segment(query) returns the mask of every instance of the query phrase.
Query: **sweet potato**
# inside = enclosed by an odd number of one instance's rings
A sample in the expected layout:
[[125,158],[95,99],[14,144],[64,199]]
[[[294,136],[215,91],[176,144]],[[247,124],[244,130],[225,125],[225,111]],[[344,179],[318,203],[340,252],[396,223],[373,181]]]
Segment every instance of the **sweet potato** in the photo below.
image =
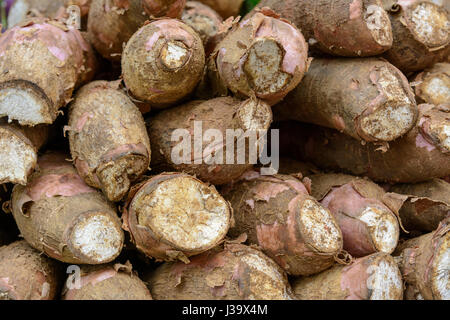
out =
[[405,76],[396,68],[384,60],[378,58],[358,59],[345,59],[314,59],[301,84],[288,95],[274,110],[275,118],[302,121],[336,129],[357,139],[368,141],[392,141],[403,135],[413,127],[417,117],[417,108],[414,95]]
[[420,118],[415,127],[403,137],[389,143],[388,149],[384,152],[383,147],[370,143],[363,144],[359,141],[337,131],[329,129],[298,123],[280,131],[280,141],[283,141],[285,136],[289,136],[283,145],[290,141],[288,148],[289,153],[295,152],[299,158],[311,162],[323,169],[341,170],[356,175],[366,176],[377,182],[404,183],[415,183],[450,175],[450,152],[448,124],[450,116],[450,110],[448,106],[442,105],[438,107],[429,105],[419,105]]
[[248,172],[243,176],[241,181],[228,186],[222,190],[225,198],[231,203],[234,213],[235,225],[230,230],[229,235],[234,238],[244,233],[248,235],[248,243],[257,245],[289,274],[298,276],[315,274],[329,268],[334,262],[336,256],[342,251],[342,235],[337,223],[331,213],[310,196],[306,185],[294,177],[285,175],[267,176],[261,176],[256,172]]
[[206,49],[210,40],[217,35],[220,29],[223,22],[222,18],[214,10],[198,1],[187,1],[186,5],[181,17],[182,21],[194,29],[200,36],[202,40],[203,44]]
[[441,221],[450,216],[450,183],[440,179],[433,179],[425,182],[413,184],[401,184],[390,187],[389,191],[405,195],[404,202],[399,212],[402,223],[406,230],[420,231],[425,232],[430,232],[436,229]]
[[209,58],[207,77],[211,83],[213,95],[227,95],[228,90],[240,97],[251,97],[255,96],[273,105],[281,100],[300,83],[308,67],[308,47],[302,34],[296,27],[269,10],[257,11],[252,17],[235,24],[220,43],[216,47],[214,51]]
[[397,249],[395,254],[398,255],[398,261],[400,269],[407,284],[413,286],[412,291],[417,290],[425,300],[450,300],[450,295],[449,284],[450,280],[449,269],[450,241],[450,218],[443,220],[437,229],[433,232],[417,238],[411,239],[401,244]]
[[[258,148],[259,142],[246,137],[246,133],[255,134],[256,140],[266,133],[272,121],[272,113],[270,107],[262,101],[251,99],[242,101],[229,97],[225,97],[204,101],[193,101],[181,106],[166,110],[148,120],[148,132],[153,146],[152,169],[157,171],[172,170],[189,173],[196,176],[203,181],[217,185],[226,184],[236,179],[257,163],[250,161],[250,152]],[[176,134],[180,129],[185,131],[189,136],[182,136],[184,142],[190,149],[190,154],[182,154],[178,147],[180,137]],[[220,130],[223,137],[218,138],[207,137],[208,129]],[[234,139],[227,139],[227,130],[238,130]],[[231,153],[233,162],[227,160],[228,156],[227,151]],[[245,156],[240,162],[239,156]],[[202,149],[197,151],[199,145]]]
[[57,262],[47,257],[42,255],[23,240],[12,243],[7,246],[0,247],[0,300],[51,300],[56,299],[59,292],[62,268]]
[[205,63],[205,55],[201,38],[192,28],[180,21],[173,19],[161,19],[152,22],[139,29],[131,38],[125,47],[122,58],[122,71],[125,84],[135,98],[147,103],[156,108],[162,108],[170,106],[187,97],[195,88],[203,75]]
[[363,257],[378,252],[392,253],[398,244],[400,229],[396,213],[402,202],[398,202],[395,197],[391,197],[380,187],[371,181],[353,176],[341,174],[318,174],[307,177],[312,180],[311,189],[311,195],[316,199],[333,214],[342,232],[344,249],[354,257]]
[[101,189],[110,201],[120,201],[128,192],[131,184],[143,174],[149,167],[151,153],[149,140],[144,120],[139,110],[123,91],[119,90],[117,82],[95,81],[81,88],[70,108],[69,124],[68,128],[71,153],[78,172],[88,185]]
[[143,26],[145,22],[153,17],[158,18],[162,17],[179,18],[187,0],[92,0],[91,6],[88,19],[88,31],[89,37],[93,45],[100,54],[105,58],[109,60],[119,62],[121,57],[124,46],[138,29]]
[[153,177],[136,187],[130,192],[129,199],[123,213],[123,228],[130,233],[131,240],[139,251],[143,252],[148,257],[166,261],[180,260],[186,263],[190,262],[188,257],[207,251],[222,242],[228,231],[232,218],[232,212],[229,205],[216,190],[213,186],[209,186],[192,176],[182,173],[165,173]]
[[0,184],[5,183],[12,183],[25,185],[29,176],[33,171],[37,163],[37,152],[46,142],[48,138],[49,132],[48,126],[44,125],[40,125],[33,127],[20,126],[14,123],[8,124],[5,119],[0,119]]
[[[69,276],[64,287],[62,299],[65,300],[152,300],[151,294],[145,284],[132,269],[132,265],[128,263],[124,265],[115,264],[96,266],[82,266],[80,276],[76,273]],[[75,278],[78,276],[82,277],[79,279]]]
[[383,8],[380,0],[283,0],[262,0],[250,15],[260,8],[269,7],[285,18],[293,22],[302,32],[313,49],[317,49],[329,54],[351,57],[380,55],[392,46],[393,40],[392,30],[388,15]]
[[11,203],[13,215],[22,235],[31,246],[53,258],[68,263],[95,264],[102,264],[112,261],[119,255],[123,245],[124,237],[119,219],[113,206],[107,202],[101,193],[86,185],[69,162],[64,161],[64,154],[46,154],[40,158],[38,162],[39,170],[32,175],[26,187],[18,185],[14,187]]
[[347,266],[336,266],[320,274],[305,278],[299,278],[292,283],[292,287],[296,296],[301,300],[403,300],[403,286],[401,274],[395,260],[389,255],[385,253],[376,253],[366,257],[357,259],[351,264]]
[[67,10],[71,5],[77,5],[80,9],[80,17],[86,25],[87,16],[90,8],[91,0],[16,0],[10,9],[7,22],[9,28],[13,27],[25,21],[29,17],[43,17],[60,20],[69,18]]
[[293,295],[285,273],[278,265],[259,251],[253,248],[239,244],[225,244],[225,248],[216,248],[192,259],[189,264],[179,263],[165,263],[154,272],[144,275],[144,279],[148,284],[154,299],[159,300],[291,300],[295,299]]
[[385,53],[385,58],[401,70],[406,73],[422,70],[433,65],[434,63],[442,61],[450,55],[450,17],[448,12],[444,8],[426,0],[382,0],[385,8],[388,12],[391,21],[394,39],[392,48]]
[[226,19],[232,16],[237,17],[239,14],[242,5],[244,1],[245,0],[199,0],[199,2],[201,2],[207,5],[213,9],[217,12],[222,16],[222,18]]
[[438,105],[448,103],[450,102],[450,63],[437,63],[430,68],[422,72],[416,76],[414,82],[416,83],[415,90],[417,100],[422,103],[426,103]]
[[22,26],[13,27],[0,36],[0,69],[8,71],[0,73],[0,117],[8,116],[10,120],[18,120],[20,124],[32,126],[43,123],[50,124],[56,119],[60,108],[66,105],[70,100],[74,89],[92,77],[96,66],[94,53],[90,46],[83,38],[79,31],[57,22],[44,19],[35,19]]

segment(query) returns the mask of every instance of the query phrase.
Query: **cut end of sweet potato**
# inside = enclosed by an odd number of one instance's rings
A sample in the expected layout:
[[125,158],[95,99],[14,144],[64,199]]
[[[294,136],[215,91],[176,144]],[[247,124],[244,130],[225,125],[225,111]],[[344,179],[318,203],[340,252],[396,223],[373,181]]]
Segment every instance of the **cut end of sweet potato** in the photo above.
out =
[[213,247],[224,238],[228,230],[230,222],[230,209],[225,200],[212,188],[189,176],[182,176],[163,181],[149,194],[141,193],[135,201],[134,208],[138,218],[139,225],[149,228],[158,239],[163,239],[172,246],[184,252],[201,252]]
[[168,41],[162,48],[160,54],[160,60],[163,65],[168,69],[173,71],[178,69],[184,66],[190,58],[192,52],[183,42],[179,41]]
[[365,15],[365,20],[367,27],[371,33],[374,40],[381,46],[388,47],[392,46],[393,40],[392,28],[390,21],[389,16],[385,10],[381,7],[377,5],[368,5]]
[[372,241],[377,251],[390,254],[394,251],[397,245],[399,237],[399,225],[394,215],[386,209],[373,206],[368,206],[359,217],[359,220],[363,221],[367,226],[372,239]]
[[238,115],[240,119],[244,130],[255,130],[253,131],[262,130],[268,130],[272,121],[272,112],[270,106],[266,103],[260,100],[253,99],[249,99],[244,101],[238,111]]
[[371,293],[370,300],[401,300],[403,296],[403,282],[401,274],[395,261],[390,255],[384,255],[379,258],[373,266],[373,268],[369,267],[368,272],[370,271],[371,275],[367,281],[368,288],[371,289]]
[[52,124],[55,116],[50,114],[50,105],[49,101],[43,92],[35,85],[26,81],[11,81],[0,84],[0,116],[7,116],[11,120],[17,120],[22,125],[27,125],[32,126],[40,124]]
[[77,223],[73,227],[69,237],[71,248],[75,256],[79,256],[79,260],[88,261],[92,264],[101,264],[111,262],[120,254],[124,238],[120,226],[111,216],[100,212],[91,212],[78,219]]
[[28,176],[36,165],[37,161],[37,154],[35,149],[32,145],[27,143],[11,131],[5,128],[0,127],[0,184],[5,183],[10,183],[26,185]]
[[445,9],[435,4],[427,2],[420,2],[410,13],[411,17],[410,17],[412,24],[412,31],[419,41],[429,48],[438,48],[447,45],[450,40],[450,22]]
[[304,238],[309,246],[322,253],[331,254],[338,253],[342,248],[342,235],[338,225],[330,212],[319,203],[312,199],[307,199],[301,204],[299,221],[300,223],[300,229]]

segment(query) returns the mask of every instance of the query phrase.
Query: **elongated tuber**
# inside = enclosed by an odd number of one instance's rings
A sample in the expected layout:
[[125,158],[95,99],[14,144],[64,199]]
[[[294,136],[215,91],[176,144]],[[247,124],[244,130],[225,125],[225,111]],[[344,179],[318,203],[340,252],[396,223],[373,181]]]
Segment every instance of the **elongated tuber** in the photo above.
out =
[[391,26],[388,15],[383,8],[380,0],[286,0],[282,1],[276,0],[262,0],[252,14],[259,8],[269,7],[286,19],[290,20],[300,29],[311,46],[329,54],[351,57],[380,55],[392,46],[393,38]]
[[226,244],[224,249],[216,248],[192,259],[189,264],[177,263],[165,263],[155,271],[144,276],[144,280],[148,283],[153,298],[157,300],[279,300],[291,300],[295,299],[293,295],[285,273],[278,265],[259,251],[253,248],[239,244]]
[[450,63],[437,63],[432,67],[424,71],[417,75],[414,81],[416,84],[415,91],[418,101],[420,102],[438,105],[443,104],[450,103]]
[[209,42],[213,37],[217,35],[220,29],[223,22],[222,18],[217,14],[214,10],[198,1],[188,1],[182,14],[181,20],[188,25],[194,29],[200,36],[202,40],[203,44],[205,48],[207,47]]
[[160,19],[152,22],[139,29],[131,38],[124,50],[122,58],[122,67],[123,77],[126,85],[135,98],[147,103],[156,108],[162,108],[170,106],[185,98],[195,89],[203,74],[205,63],[205,55],[201,38],[192,28],[180,21],[173,19]]
[[103,195],[85,184],[71,164],[64,160],[64,154],[46,154],[40,158],[38,163],[39,169],[31,177],[26,187],[18,185],[13,189],[12,202],[12,212],[23,237],[31,246],[53,258],[68,263],[95,264],[102,264],[112,261],[120,254],[124,239],[120,221],[113,206],[107,202]]
[[33,127],[20,126],[13,123],[8,124],[5,119],[0,119],[0,184],[5,183],[12,183],[25,185],[29,176],[30,176],[36,166],[38,157],[37,152],[46,142],[48,138],[49,131],[47,125],[40,125]]
[[153,177],[133,189],[129,196],[129,200],[123,214],[123,228],[129,232],[132,241],[137,249],[149,257],[165,261],[180,260],[186,263],[189,261],[188,257],[204,252],[218,245],[225,237],[231,224],[232,214],[230,206],[214,188],[189,175],[182,173],[165,173]]
[[401,184],[390,187],[389,191],[405,195],[404,202],[399,212],[402,223],[406,230],[410,230],[426,232],[434,231],[438,226],[441,221],[450,216],[450,183],[440,179],[433,179],[428,181],[414,184]]
[[223,40],[217,45],[208,62],[208,78],[212,85],[213,95],[226,95],[228,89],[236,95],[243,97],[251,97],[255,96],[273,105],[281,100],[300,83],[308,67],[308,47],[302,34],[296,27],[269,10],[263,10],[233,26]]
[[124,46],[138,29],[143,26],[146,21],[155,18],[165,17],[176,18],[180,17],[187,0],[96,0],[92,0],[91,6],[88,19],[88,33],[91,41],[98,52],[105,58],[112,61],[120,61]]
[[80,90],[70,108],[69,124],[68,128],[71,152],[78,172],[88,185],[101,189],[110,201],[120,201],[128,192],[132,182],[139,178],[149,167],[151,153],[149,140],[144,120],[139,110],[123,91],[119,90],[117,82],[96,81],[87,85]]
[[404,183],[414,183],[450,175],[450,151],[449,126],[450,110],[448,106],[419,105],[419,119],[415,127],[403,137],[389,143],[389,147],[384,151],[382,146],[370,143],[363,145],[357,140],[334,130],[298,123],[280,131],[280,142],[287,136],[296,137],[288,147],[289,153],[295,152],[297,156],[306,161],[311,161],[316,165],[323,169],[342,170],[348,173],[365,176],[377,182]]
[[[132,269],[131,264],[122,265],[120,264],[96,266],[81,266],[81,274],[74,273],[68,277],[66,284],[63,290],[63,300],[152,300],[151,294],[145,284]],[[80,278],[76,278],[78,275]]]
[[74,89],[92,77],[95,70],[95,57],[90,45],[85,41],[79,31],[57,22],[44,19],[38,19],[29,22],[25,25],[12,28],[3,33],[0,38],[0,69],[5,71],[0,74],[0,116],[8,116],[10,120],[18,120],[20,124],[32,126],[43,123],[50,124],[56,119],[60,108],[66,105],[70,100]]
[[392,253],[397,246],[400,230],[396,212],[401,204],[395,198],[391,198],[383,189],[371,181],[348,175],[340,174],[318,174],[307,177],[312,180],[311,189],[311,194],[325,207],[333,214],[342,232],[344,249],[354,257],[361,257],[378,252]]
[[224,19],[228,18],[232,16],[237,17],[239,14],[242,5],[244,1],[245,0],[199,0],[199,2],[201,2],[209,6],[221,15]]
[[450,291],[449,287],[450,281],[449,263],[450,255],[450,219],[445,219],[434,232],[407,241],[403,243],[397,248],[399,267],[407,284],[413,286],[413,289],[417,289],[423,298],[427,300],[450,300]]
[[235,226],[231,228],[229,234],[232,238],[244,233],[248,234],[248,243],[257,245],[289,274],[298,276],[315,274],[329,268],[334,262],[336,256],[342,251],[342,235],[337,223],[330,212],[309,195],[308,187],[294,177],[281,175],[273,176],[261,176],[256,172],[248,172],[243,177],[241,181],[224,188],[223,193],[226,199],[231,203],[234,212]]
[[0,247],[0,300],[52,300],[57,298],[60,285],[60,276],[62,269],[57,262],[47,257],[42,255],[23,240],[12,243],[7,246]]
[[385,58],[405,73],[419,71],[431,66],[437,62],[443,61],[450,53],[450,25],[449,14],[444,8],[426,0],[400,0],[396,1],[388,0],[382,0],[386,10],[389,12],[394,38],[393,44],[391,49],[384,54]]
[[368,59],[314,59],[301,84],[286,97],[282,103],[274,109],[275,118],[302,121],[336,129],[358,139],[368,141],[392,141],[403,135],[413,127],[417,117],[417,108],[414,95],[405,76],[396,68],[384,60],[376,58]]
[[369,256],[357,259],[351,264],[347,266],[336,266],[315,276],[295,280],[292,285],[295,295],[301,300],[403,300],[403,288],[402,277],[398,267],[394,259],[389,255],[385,253],[376,253]]
[[[262,101],[251,99],[242,101],[229,97],[224,97],[205,101],[193,101],[181,106],[163,111],[148,121],[148,131],[154,150],[152,161],[152,168],[158,171],[175,169],[176,171],[185,172],[196,176],[203,181],[218,185],[228,183],[236,179],[258,162],[250,158],[258,152],[259,140],[268,130],[272,121],[272,113],[270,107]],[[208,135],[210,129],[215,130],[214,134]],[[221,132],[221,136],[215,135]],[[180,143],[180,137],[183,139]]]

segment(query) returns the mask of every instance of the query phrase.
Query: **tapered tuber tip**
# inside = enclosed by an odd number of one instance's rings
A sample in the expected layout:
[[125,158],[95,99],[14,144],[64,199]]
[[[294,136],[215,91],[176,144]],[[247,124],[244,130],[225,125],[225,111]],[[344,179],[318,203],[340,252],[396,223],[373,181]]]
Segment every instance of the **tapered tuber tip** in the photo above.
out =
[[309,246],[322,253],[332,254],[337,253],[342,249],[342,235],[338,225],[330,212],[319,203],[316,200],[308,199],[301,204],[299,221],[300,223],[300,229],[304,238]]
[[430,48],[438,48],[449,44],[450,38],[450,22],[445,9],[433,3],[423,1],[419,3],[411,12],[412,30],[417,38],[425,45]]
[[370,266],[367,270],[369,274],[367,281],[367,288],[371,291],[370,300],[401,300],[403,296],[403,280],[399,269],[393,258],[388,255],[384,255],[376,260],[376,264]]
[[244,71],[248,78],[251,88],[259,95],[268,95],[278,93],[288,86],[291,79],[292,79],[292,75],[283,71],[282,68],[285,52],[281,45],[273,39],[267,38],[263,38],[259,40],[256,40],[248,51],[248,55],[244,64]]
[[101,264],[111,262],[120,254],[124,240],[124,236],[119,224],[109,215],[98,212],[92,212],[80,217],[73,227],[69,237],[71,252],[81,260],[90,262],[90,264]]
[[432,272],[431,279],[432,277],[432,288],[433,294],[436,299],[446,300],[450,300],[450,239],[450,233],[447,232],[439,248],[436,252],[436,256],[433,263]]
[[167,68],[171,70],[175,70],[180,68],[184,66],[190,58],[192,52],[185,44],[179,41],[169,41],[162,47],[160,55],[160,60],[163,65]]
[[394,251],[397,245],[399,237],[399,225],[395,216],[388,210],[383,208],[372,206],[368,206],[358,218],[365,223],[369,231],[374,245],[378,251],[390,254]]
[[149,228],[157,239],[163,239],[167,243],[181,251],[188,252],[204,251],[213,247],[225,236],[228,231],[230,222],[230,209],[225,200],[212,188],[189,176],[184,176],[162,181],[151,193],[139,192],[133,204],[133,209],[136,213],[139,225]]
[[134,181],[146,171],[148,167],[148,157],[142,155],[128,154],[106,164],[97,169],[97,175],[101,184],[102,190],[109,200],[115,202],[122,200],[129,191],[131,183]]
[[10,130],[0,127],[0,184],[7,183],[11,183],[25,185],[27,182],[27,176],[31,173],[37,162],[37,156],[36,151],[32,145],[27,143]]
[[27,81],[10,81],[0,84],[0,117],[4,116],[8,116],[10,120],[17,120],[22,125],[28,125],[33,126],[39,124],[51,124],[54,120],[50,113],[50,109],[51,103],[39,87]]
[[391,24],[389,16],[385,10],[381,7],[377,5],[368,5],[364,18],[367,26],[372,35],[373,39],[380,45],[383,46],[388,47],[392,46],[393,40],[393,36]]
[[398,72],[386,67],[380,67],[376,83],[383,97],[375,108],[370,107],[372,110],[366,112],[360,119],[360,125],[363,135],[370,139],[374,139],[380,141],[391,141],[400,137],[409,131],[414,125],[417,115],[417,107],[414,101],[411,100],[407,92],[401,81]]

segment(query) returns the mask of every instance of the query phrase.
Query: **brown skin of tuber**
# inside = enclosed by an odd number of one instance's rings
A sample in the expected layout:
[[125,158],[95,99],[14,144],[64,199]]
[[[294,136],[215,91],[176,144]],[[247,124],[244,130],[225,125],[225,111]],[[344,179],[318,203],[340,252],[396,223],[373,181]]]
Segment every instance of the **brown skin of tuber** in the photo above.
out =
[[202,3],[209,6],[221,15],[223,19],[226,19],[232,16],[237,17],[239,14],[242,5],[244,1],[245,0],[200,0],[198,1]]

